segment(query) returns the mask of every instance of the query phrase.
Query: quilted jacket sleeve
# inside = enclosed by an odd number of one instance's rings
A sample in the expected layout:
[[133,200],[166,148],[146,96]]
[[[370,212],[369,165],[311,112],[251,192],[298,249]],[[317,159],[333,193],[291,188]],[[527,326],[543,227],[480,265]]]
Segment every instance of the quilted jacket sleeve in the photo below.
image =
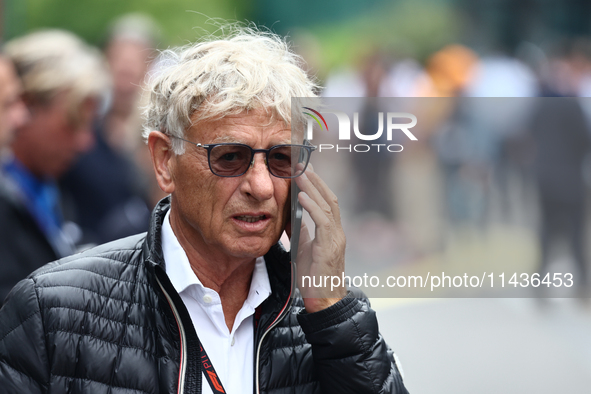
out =
[[18,283],[8,297],[5,304],[0,311],[0,394],[25,393],[46,393],[49,379],[48,361],[41,315],[33,280],[27,279]]
[[325,310],[309,314],[303,313],[298,316],[298,320],[306,336],[306,340],[311,344],[314,361],[321,384],[324,393],[356,393],[385,393],[408,394],[396,365],[392,351],[385,342],[378,330],[378,325],[375,313],[369,306],[369,301],[364,298],[357,298],[350,292],[343,300]]

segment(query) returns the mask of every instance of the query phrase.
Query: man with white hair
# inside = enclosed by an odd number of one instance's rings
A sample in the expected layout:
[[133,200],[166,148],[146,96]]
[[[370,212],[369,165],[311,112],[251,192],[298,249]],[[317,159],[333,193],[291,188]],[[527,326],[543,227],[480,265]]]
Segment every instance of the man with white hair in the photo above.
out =
[[285,229],[290,235],[290,189],[295,181],[302,191],[297,197],[317,225],[313,240],[303,225],[298,257],[298,271],[315,275],[337,275],[344,269],[345,238],[340,222],[337,198],[307,165],[313,147],[292,141],[291,126],[303,127],[303,120],[291,118],[291,97],[314,97],[315,86],[301,69],[299,57],[290,52],[286,43],[274,35],[240,28],[227,38],[202,42],[180,50],[167,52],[151,82],[151,99],[146,111],[145,132],[159,186],[169,195],[153,210],[149,232],[109,243],[45,266],[17,285],[0,313],[0,392],[223,393],[407,393],[392,353],[379,333],[376,318],[367,300],[341,287],[302,296],[296,288],[295,267],[278,240]]
[[0,195],[0,301],[4,299],[9,290],[29,273],[46,263],[74,252],[74,245],[64,230],[56,179],[71,165],[78,155],[92,146],[91,124],[95,115],[100,97],[108,82],[106,70],[97,51],[88,46],[70,32],[51,30],[32,33],[8,42],[5,47],[6,56],[12,61],[23,84],[23,99],[31,115],[27,122],[19,124],[11,146],[11,154],[2,164],[0,171],[3,175],[6,192]]

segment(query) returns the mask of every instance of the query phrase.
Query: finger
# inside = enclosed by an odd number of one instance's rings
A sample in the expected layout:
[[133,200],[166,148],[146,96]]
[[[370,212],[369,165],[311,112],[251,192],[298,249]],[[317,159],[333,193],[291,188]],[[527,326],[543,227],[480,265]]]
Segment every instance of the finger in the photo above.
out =
[[322,195],[325,200],[330,203],[335,203],[336,206],[337,197],[327,184],[324,181],[315,171],[311,163],[307,171],[307,175],[312,183]]
[[316,187],[310,180],[307,175],[307,173],[303,173],[300,177],[296,178],[296,182],[301,191],[302,191],[311,199],[325,212],[326,216],[331,217],[333,216],[332,208],[328,202],[324,198],[320,192]]
[[332,217],[327,216],[326,211],[323,209],[312,199],[304,192],[300,192],[298,196],[300,202],[302,206],[310,215],[316,226],[315,233],[315,241],[325,245],[329,245],[332,243],[336,228],[335,223]]
[[310,248],[311,238],[310,233],[308,228],[304,221],[301,221],[300,236],[297,251],[297,256],[292,256],[292,257],[298,265],[300,275],[305,272],[308,272],[309,267],[312,262],[308,259],[302,258],[306,253],[306,248]]
[[305,174],[309,180],[314,187],[322,198],[329,206],[336,223],[340,225],[341,221],[340,216],[340,208],[338,204],[338,198],[319,175],[315,173],[312,165],[310,164]]
[[311,238],[309,230],[305,222],[302,219],[300,231],[299,246],[305,245],[306,243],[310,242]]

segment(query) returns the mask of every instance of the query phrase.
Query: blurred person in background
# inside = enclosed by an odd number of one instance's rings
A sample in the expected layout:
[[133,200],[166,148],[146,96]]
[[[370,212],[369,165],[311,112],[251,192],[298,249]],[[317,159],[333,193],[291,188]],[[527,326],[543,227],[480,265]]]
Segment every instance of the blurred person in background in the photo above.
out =
[[588,39],[584,38],[571,38],[557,41],[549,50],[548,57],[544,63],[540,73],[540,77],[542,89],[541,96],[546,97],[571,97],[586,96],[585,92],[588,88],[589,79],[591,51],[591,45]]
[[542,278],[549,273],[552,281],[553,263],[564,258],[557,247],[563,242],[567,247],[563,249],[576,267],[574,283],[578,296],[588,297],[587,291],[589,280],[588,264],[585,252],[585,239],[587,186],[585,182],[585,161],[591,151],[591,137],[588,117],[585,110],[585,100],[578,99],[582,82],[588,69],[589,48],[584,41],[570,40],[556,48],[549,61],[548,70],[543,79],[544,94],[551,97],[537,98],[527,129],[534,151],[533,169],[536,189],[538,194],[540,211],[540,229],[539,238],[541,250],[540,262],[538,270]]
[[11,147],[11,155],[2,162],[3,183],[10,192],[0,196],[0,299],[4,299],[9,289],[31,272],[45,263],[73,253],[75,249],[75,233],[67,230],[73,228],[65,225],[60,206],[60,194],[55,180],[70,167],[79,154],[90,149],[94,141],[91,131],[91,125],[96,113],[100,98],[109,80],[100,54],[71,33],[57,30],[49,30],[32,33],[9,42],[5,46],[6,54],[14,64],[23,85],[23,99],[30,113],[30,119],[25,123],[18,125]]
[[[8,146],[14,137],[16,129],[22,127],[28,118],[28,112],[21,98],[22,88],[20,80],[18,78],[12,62],[2,54],[0,54],[0,201],[11,200],[13,199],[14,192],[10,182],[5,181],[3,172],[1,169],[7,153]],[[3,276],[0,280],[0,304],[14,283],[23,277],[13,278],[10,272],[5,272],[4,268],[5,260],[4,256],[0,254],[0,272]],[[0,217],[4,217],[5,204],[0,203]],[[5,223],[0,221],[0,231],[3,235],[6,230],[4,229]],[[0,253],[3,251],[0,245]]]
[[[153,58],[156,44],[156,25],[150,18],[141,14],[128,14],[117,19],[110,28],[104,50],[113,82],[109,105],[104,115],[99,119],[94,128],[96,143],[92,150],[84,154],[76,164],[59,183],[71,210],[70,214],[82,230],[82,242],[86,244],[98,244],[141,232],[147,231],[150,211],[159,198],[165,197],[162,193],[153,193],[149,187],[153,178],[150,159],[145,154],[145,146],[140,150],[141,121],[139,105],[144,79]],[[145,164],[149,166],[144,172]]]
[[470,83],[474,76],[474,72],[479,61],[477,54],[470,49],[460,44],[450,44],[433,53],[427,60],[425,70],[425,76],[422,78],[418,78],[417,97],[456,97],[463,96],[467,87]]
[[426,70],[429,77],[423,87],[423,94],[429,97],[449,97],[454,99],[445,100],[445,121],[436,129],[432,140],[444,181],[444,197],[447,219],[453,228],[460,229],[466,226],[484,225],[489,202],[488,198],[491,172],[491,163],[497,151],[494,136],[481,125],[472,107],[466,105],[471,101],[465,98],[467,89],[473,81],[480,64],[478,55],[469,48],[458,44],[451,44],[433,54],[428,60]]
[[[499,212],[504,221],[511,222],[519,219],[524,211],[520,204],[521,198],[514,198],[516,193],[523,195],[532,176],[524,177],[524,167],[528,150],[524,144],[524,124],[528,119],[531,100],[518,98],[535,97],[541,92],[537,76],[529,63],[539,60],[538,47],[529,43],[522,43],[517,53],[521,57],[510,56],[507,50],[497,49],[481,56],[472,80],[466,88],[466,97],[494,97],[498,99],[480,100],[471,100],[471,116],[477,123],[477,129],[482,136],[482,147],[478,153],[484,166],[483,170],[487,172],[488,190],[482,190],[486,194],[497,194],[500,206]],[[518,176],[519,183],[512,182]],[[482,201],[491,199],[487,197]],[[528,60],[527,64],[522,60]]]
[[12,62],[0,53],[0,163],[1,163],[3,152],[12,140],[14,136],[14,132],[25,123],[28,117],[28,112],[21,98],[22,91],[22,87],[15,70]]
[[529,130],[535,150],[534,161],[534,171],[539,200],[541,228],[540,235],[541,257],[539,272],[542,278],[548,273],[552,282],[551,265],[557,257],[556,251],[557,241],[565,241],[569,256],[575,263],[577,270],[574,277],[575,287],[580,296],[584,296],[588,282],[588,272],[585,254],[586,188],[584,177],[584,161],[590,151],[591,141],[587,120],[577,98],[539,98],[533,111]]
[[[356,214],[368,214],[375,217],[377,216],[386,220],[394,220],[392,193],[387,186],[391,184],[392,166],[396,156],[382,150],[366,155],[352,155],[353,172],[357,187],[357,192],[355,210]],[[375,134],[379,128],[379,113],[385,109],[379,106],[380,102],[374,98],[380,97],[387,78],[389,66],[387,56],[379,49],[375,49],[364,59],[361,74],[364,87],[366,100],[363,101],[363,106],[359,112],[359,128],[363,134]],[[386,133],[383,133],[380,138],[376,139],[375,143],[388,143]],[[400,142],[395,138],[394,143]]]

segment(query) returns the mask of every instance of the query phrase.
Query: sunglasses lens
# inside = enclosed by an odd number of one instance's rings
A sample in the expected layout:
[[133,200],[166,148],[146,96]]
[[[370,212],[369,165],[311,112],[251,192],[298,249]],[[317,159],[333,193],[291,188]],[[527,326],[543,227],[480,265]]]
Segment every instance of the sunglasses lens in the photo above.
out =
[[[252,160],[252,150],[247,146],[239,144],[224,144],[215,146],[211,149],[209,159],[212,172],[216,175],[224,177],[230,177],[239,176],[245,173],[248,169]],[[279,145],[269,150],[268,157],[268,167],[271,174],[278,177],[285,178],[291,178],[296,177],[302,174],[306,167],[309,159],[309,150],[303,147],[295,145]]]
[[[283,145],[272,148],[269,153],[269,169],[272,174],[278,177],[287,178],[297,177],[302,173],[306,166],[309,158],[309,153],[307,149],[298,146],[290,145]],[[296,166],[291,166],[293,162]]]
[[225,177],[242,175],[248,169],[251,159],[251,152],[249,148],[245,146],[229,144],[215,146],[210,153],[210,162],[211,168],[214,174]]

